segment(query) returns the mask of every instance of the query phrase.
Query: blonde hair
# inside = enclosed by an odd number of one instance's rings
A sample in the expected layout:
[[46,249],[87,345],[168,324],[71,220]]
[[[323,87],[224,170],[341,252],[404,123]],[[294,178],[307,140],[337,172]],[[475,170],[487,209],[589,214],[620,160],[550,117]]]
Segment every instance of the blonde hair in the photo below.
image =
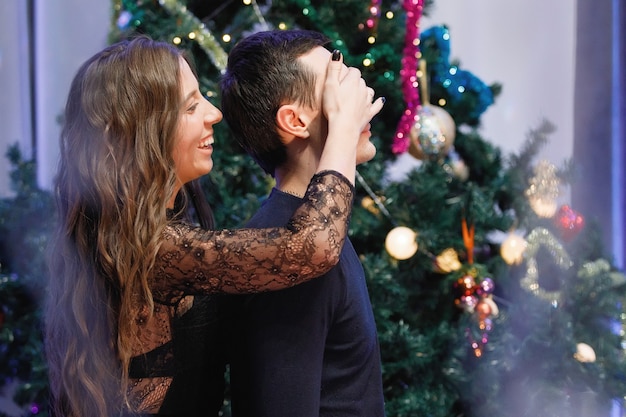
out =
[[171,152],[179,116],[180,100],[180,51],[168,44],[140,37],[110,46],[86,61],[76,74],[69,92],[60,144],[60,161],[55,190],[59,219],[57,229],[49,250],[50,279],[45,321],[45,346],[49,369],[52,408],[55,415],[106,417],[119,414],[124,408],[131,348],[137,341],[133,323],[137,318],[138,306],[147,306],[150,312],[153,308],[152,295],[148,285],[148,277],[159,247],[159,239],[167,221],[166,202],[174,190],[175,176]]

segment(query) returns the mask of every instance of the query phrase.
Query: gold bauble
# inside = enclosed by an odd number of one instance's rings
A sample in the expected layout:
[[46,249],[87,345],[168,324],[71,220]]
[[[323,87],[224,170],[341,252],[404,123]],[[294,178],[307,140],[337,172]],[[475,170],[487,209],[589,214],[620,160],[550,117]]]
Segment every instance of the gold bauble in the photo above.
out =
[[591,363],[596,361],[596,355],[594,349],[586,343],[578,343],[576,346],[578,351],[573,355],[576,360],[583,363]]
[[410,258],[416,253],[418,246],[416,239],[417,233],[405,226],[399,226],[391,230],[387,235],[385,242],[385,247],[388,253],[394,258],[400,260],[404,260]]
[[500,250],[500,254],[507,264],[511,265],[515,265],[520,264],[523,259],[524,252],[526,248],[527,244],[524,238],[514,233],[509,233],[506,239],[502,242]]
[[452,248],[446,248],[441,254],[436,257],[434,268],[436,272],[441,273],[449,273],[453,271],[459,270],[462,266],[458,258],[457,252]]
[[534,195],[527,198],[530,206],[535,213],[540,217],[545,218],[549,218],[553,217],[557,210],[558,206],[556,199],[548,197],[543,197]]

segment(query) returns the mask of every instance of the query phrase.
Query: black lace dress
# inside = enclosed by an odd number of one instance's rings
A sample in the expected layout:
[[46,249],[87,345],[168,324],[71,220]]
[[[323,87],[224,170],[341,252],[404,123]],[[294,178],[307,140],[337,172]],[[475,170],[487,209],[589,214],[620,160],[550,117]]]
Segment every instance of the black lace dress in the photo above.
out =
[[132,410],[140,414],[177,415],[215,415],[220,408],[223,389],[223,366],[221,344],[215,341],[220,338],[219,299],[219,293],[241,294],[277,290],[293,286],[323,274],[336,264],[347,232],[354,191],[349,181],[337,172],[328,171],[314,175],[302,204],[286,227],[265,229],[206,230],[181,221],[174,221],[166,228],[150,284],[155,302],[153,315],[148,315],[146,306],[140,309],[140,318],[136,324],[140,341],[136,347],[129,371],[131,382],[128,393]]

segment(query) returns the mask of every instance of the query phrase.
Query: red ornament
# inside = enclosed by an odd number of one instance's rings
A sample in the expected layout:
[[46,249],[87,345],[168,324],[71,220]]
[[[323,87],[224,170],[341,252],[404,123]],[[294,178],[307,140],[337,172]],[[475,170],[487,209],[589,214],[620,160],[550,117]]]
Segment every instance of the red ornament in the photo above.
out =
[[564,240],[571,240],[581,231],[584,226],[584,217],[567,205],[560,206],[560,208],[555,217],[555,222]]
[[490,316],[492,312],[492,308],[491,307],[488,303],[483,300],[479,301],[475,308],[475,310],[477,314],[480,321],[484,321],[486,319]]

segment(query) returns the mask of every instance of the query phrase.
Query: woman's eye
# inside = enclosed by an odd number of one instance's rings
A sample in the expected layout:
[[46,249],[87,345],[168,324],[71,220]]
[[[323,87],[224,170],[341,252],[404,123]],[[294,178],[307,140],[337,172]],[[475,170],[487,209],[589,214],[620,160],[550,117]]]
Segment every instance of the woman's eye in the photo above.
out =
[[196,103],[189,107],[187,111],[190,112],[192,112],[196,110],[198,106],[198,104]]

